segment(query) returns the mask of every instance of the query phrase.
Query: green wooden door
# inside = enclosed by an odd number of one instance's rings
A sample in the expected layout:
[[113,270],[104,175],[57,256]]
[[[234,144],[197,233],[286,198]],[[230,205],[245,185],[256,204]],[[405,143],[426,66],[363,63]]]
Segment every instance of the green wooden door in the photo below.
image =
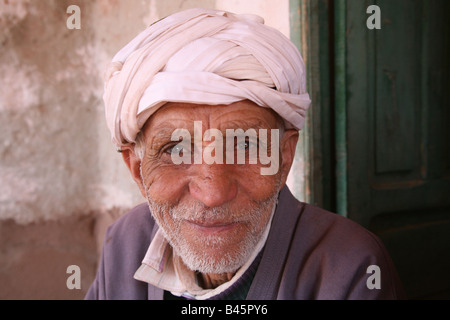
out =
[[[443,297],[450,298],[450,65],[449,29],[450,0],[383,0],[373,1],[351,0],[335,0],[330,8],[334,14],[334,89],[336,173],[336,211],[372,230],[381,237],[390,252],[399,272],[409,298]],[[366,25],[368,5],[378,5],[381,10],[381,29],[369,30]]]

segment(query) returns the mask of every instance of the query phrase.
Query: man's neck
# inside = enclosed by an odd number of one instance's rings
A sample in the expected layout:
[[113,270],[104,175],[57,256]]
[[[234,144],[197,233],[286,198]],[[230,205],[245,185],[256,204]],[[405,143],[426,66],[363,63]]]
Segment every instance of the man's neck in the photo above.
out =
[[198,276],[199,284],[203,289],[213,289],[221,285],[226,282],[230,281],[235,274],[237,272],[232,272],[234,273],[211,274],[204,274],[200,273],[196,276]]

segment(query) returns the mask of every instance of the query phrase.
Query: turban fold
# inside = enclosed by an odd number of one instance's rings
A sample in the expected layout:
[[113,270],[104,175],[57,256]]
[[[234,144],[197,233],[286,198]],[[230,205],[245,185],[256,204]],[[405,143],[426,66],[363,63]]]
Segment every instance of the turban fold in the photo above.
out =
[[298,50],[293,43],[278,31],[265,25],[263,19],[254,15],[239,15],[228,12],[209,9],[190,9],[169,16],[149,26],[115,55],[105,75],[105,88],[104,97],[107,124],[111,132],[113,142],[119,147],[134,143],[137,135],[151,115],[167,102],[180,102],[213,105],[227,105],[238,101],[249,100],[262,107],[271,108],[284,119],[287,128],[301,129],[304,123],[305,114],[311,102],[306,90],[306,79],[304,62]]

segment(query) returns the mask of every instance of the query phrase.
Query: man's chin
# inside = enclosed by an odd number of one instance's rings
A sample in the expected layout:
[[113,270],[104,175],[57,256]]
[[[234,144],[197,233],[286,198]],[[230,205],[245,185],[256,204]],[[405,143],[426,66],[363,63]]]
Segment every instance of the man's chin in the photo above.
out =
[[202,273],[213,274],[231,273],[234,272],[244,265],[250,258],[254,250],[256,245],[255,241],[247,242],[243,244],[227,239],[216,239],[214,240],[210,240],[208,244],[198,245],[184,245],[174,248],[178,256],[180,256],[184,263],[190,270]]
[[208,257],[200,255],[194,258],[190,257],[182,257],[183,262],[190,270],[204,274],[215,274],[234,273],[245,264],[249,257],[241,259],[225,254],[219,257],[212,257],[210,254]]

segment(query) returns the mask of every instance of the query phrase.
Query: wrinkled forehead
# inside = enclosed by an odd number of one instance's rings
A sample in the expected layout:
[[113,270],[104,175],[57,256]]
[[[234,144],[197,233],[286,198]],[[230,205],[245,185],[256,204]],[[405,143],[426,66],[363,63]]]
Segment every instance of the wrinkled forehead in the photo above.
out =
[[206,105],[183,103],[168,103],[149,118],[143,129],[147,137],[160,131],[169,131],[184,128],[189,130],[193,128],[195,123],[201,123],[203,130],[212,129],[217,129],[223,131],[227,129],[272,129],[279,128],[282,120],[274,111],[268,108],[262,108],[250,101],[241,101],[228,105]]

